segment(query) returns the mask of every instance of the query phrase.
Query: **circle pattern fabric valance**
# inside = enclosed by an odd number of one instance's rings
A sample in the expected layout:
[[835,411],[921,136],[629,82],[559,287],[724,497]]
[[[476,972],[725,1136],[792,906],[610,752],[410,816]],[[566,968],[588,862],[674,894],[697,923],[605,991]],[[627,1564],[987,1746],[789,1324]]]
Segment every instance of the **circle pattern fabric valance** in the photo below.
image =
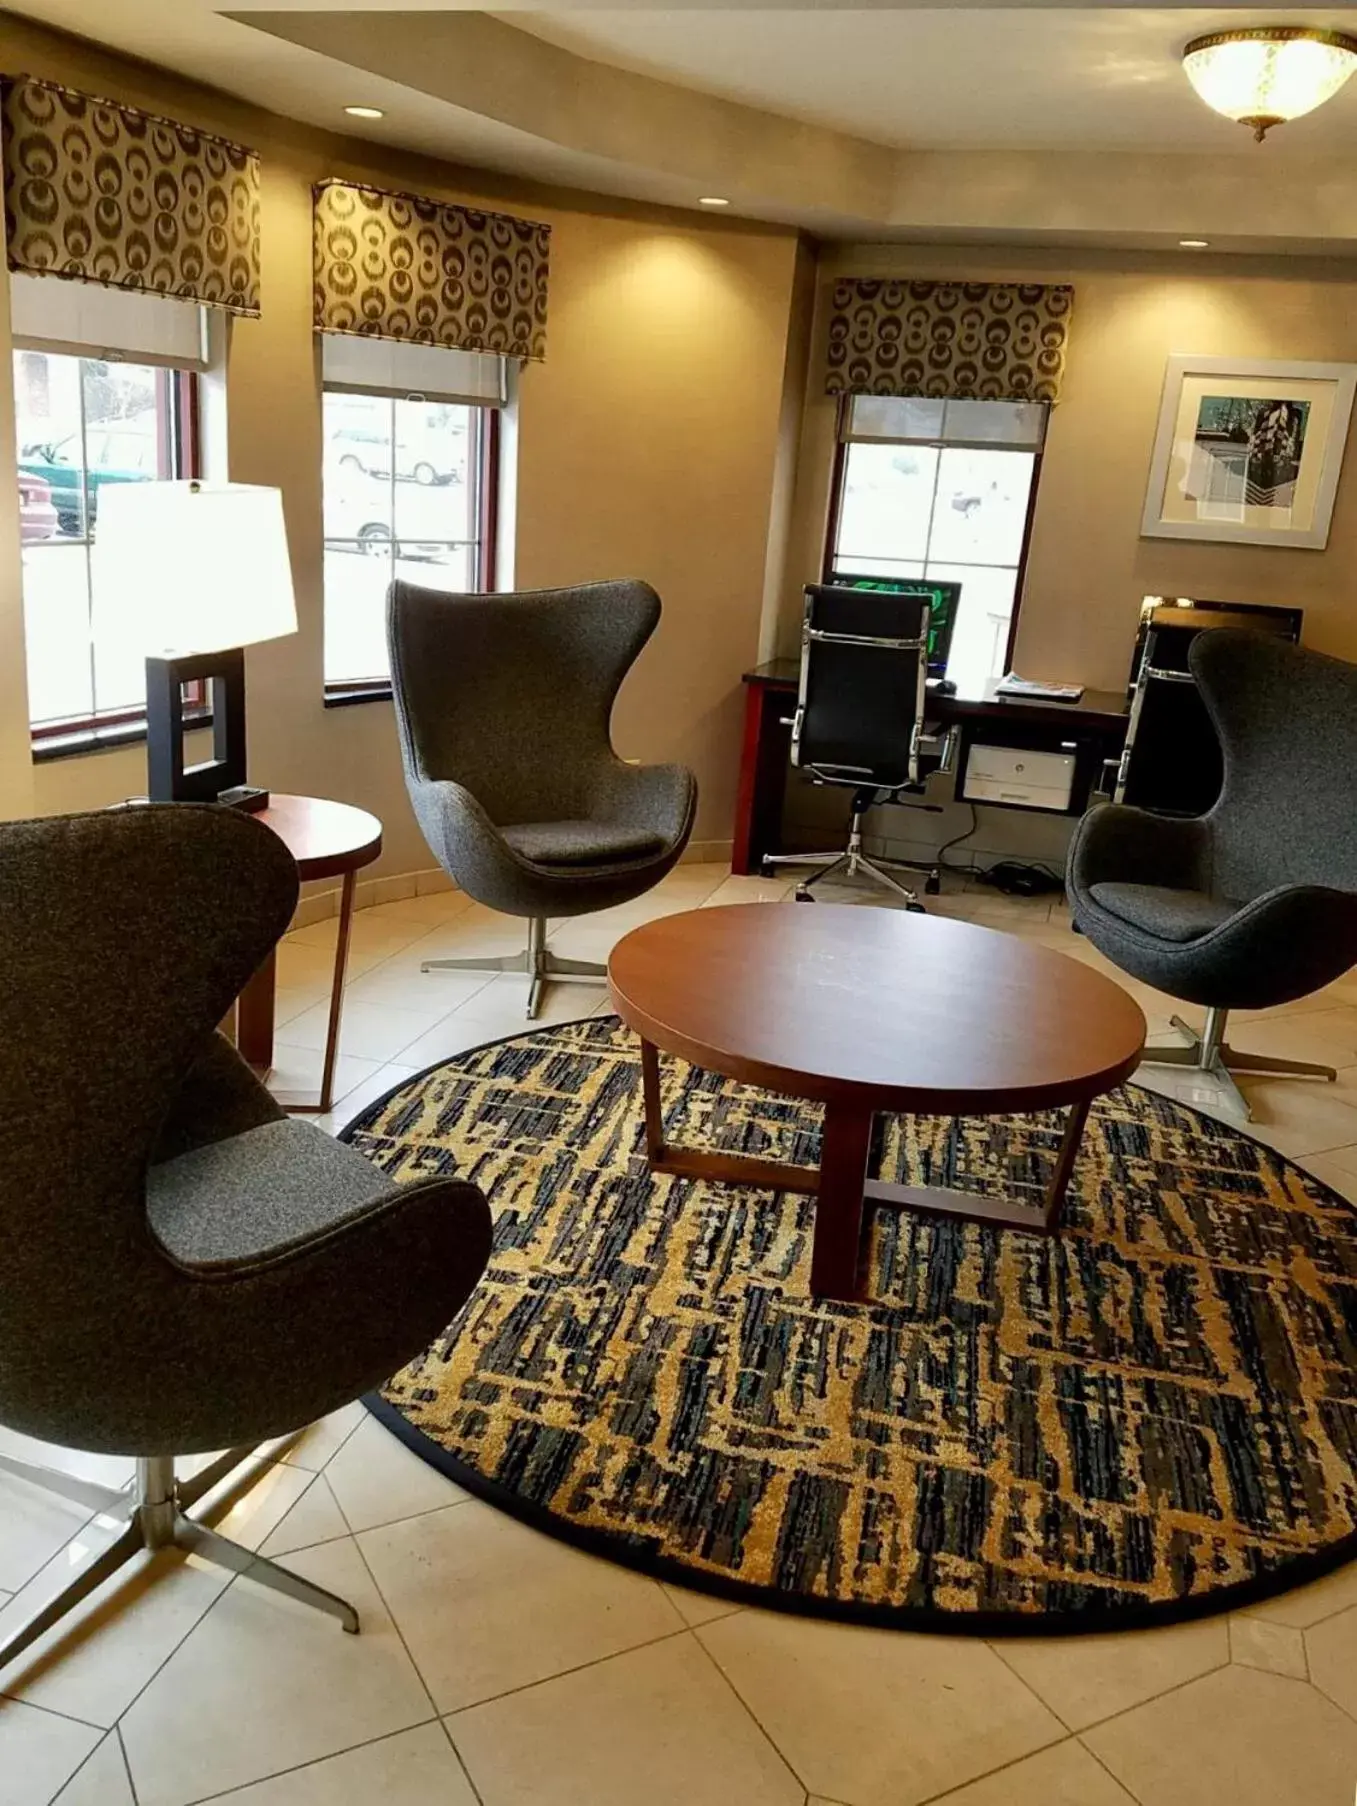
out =
[[27,76],[0,78],[8,268],[196,301],[250,317],[260,314],[259,161],[255,152],[192,127]]
[[826,393],[905,397],[1055,402],[1059,398],[1074,291],[1068,286],[842,278],[833,285],[825,382]]
[[355,334],[539,360],[545,356],[550,226],[509,216],[476,210],[429,198],[330,180],[314,190],[315,326],[317,331]]

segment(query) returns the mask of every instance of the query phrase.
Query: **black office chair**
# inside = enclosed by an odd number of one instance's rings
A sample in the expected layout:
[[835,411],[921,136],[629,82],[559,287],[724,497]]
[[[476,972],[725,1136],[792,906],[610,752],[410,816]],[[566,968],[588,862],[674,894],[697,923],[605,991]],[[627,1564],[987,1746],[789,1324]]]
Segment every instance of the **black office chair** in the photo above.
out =
[[930,610],[927,597],[813,584],[805,591],[799,693],[792,734],[791,762],[818,783],[844,786],[853,790],[848,844],[843,851],[766,856],[764,866],[822,867],[796,887],[797,901],[813,901],[812,887],[835,874],[851,879],[861,874],[903,899],[908,909],[923,910],[916,893],[891,875],[891,869],[924,873],[929,894],[941,888],[937,863],[869,858],[862,849],[862,819],[869,808],[923,792],[927,776],[950,765],[952,736],[928,730],[926,718]]

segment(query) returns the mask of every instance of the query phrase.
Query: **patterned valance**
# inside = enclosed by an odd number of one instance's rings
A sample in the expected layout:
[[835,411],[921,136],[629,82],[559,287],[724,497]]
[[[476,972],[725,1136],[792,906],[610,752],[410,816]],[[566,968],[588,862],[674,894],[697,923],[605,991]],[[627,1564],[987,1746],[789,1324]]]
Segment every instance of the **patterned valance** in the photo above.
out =
[[0,77],[4,194],[9,268],[187,299],[246,315],[259,314],[259,160],[253,151],[185,125],[28,76]]
[[319,185],[314,192],[314,324],[318,331],[358,334],[531,359],[545,356],[550,226],[412,195],[332,180]]
[[833,285],[825,388],[831,394],[1054,402],[1059,396],[1074,289],[1064,286],[843,278]]

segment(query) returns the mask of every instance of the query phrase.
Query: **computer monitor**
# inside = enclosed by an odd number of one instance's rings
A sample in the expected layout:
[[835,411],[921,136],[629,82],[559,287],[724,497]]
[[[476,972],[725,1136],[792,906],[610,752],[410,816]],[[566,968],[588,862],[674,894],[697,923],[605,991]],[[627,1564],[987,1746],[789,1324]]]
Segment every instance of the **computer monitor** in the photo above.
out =
[[944,678],[963,587],[958,582],[885,577],[835,569],[830,572],[827,581],[831,586],[920,597],[928,602],[930,611],[928,669],[930,677]]

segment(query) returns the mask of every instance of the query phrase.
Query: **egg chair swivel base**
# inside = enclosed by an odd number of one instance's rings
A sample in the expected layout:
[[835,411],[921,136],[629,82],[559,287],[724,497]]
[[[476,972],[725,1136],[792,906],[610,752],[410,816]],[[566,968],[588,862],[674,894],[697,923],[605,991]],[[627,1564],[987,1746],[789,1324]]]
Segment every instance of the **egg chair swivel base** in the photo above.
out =
[[1311,1078],[1334,1082],[1338,1071],[1332,1066],[1252,1053],[1232,1047],[1224,1038],[1228,1010],[1216,1008],[1206,1010],[1204,1024],[1200,1032],[1180,1016],[1171,1016],[1171,1026],[1186,1038],[1184,1044],[1155,1045],[1145,1049],[1141,1064],[1179,1067],[1209,1075],[1224,1091],[1240,1118],[1251,1120],[1251,1109],[1235,1083],[1234,1073]]
[[444,970],[526,974],[529,980],[526,1014],[527,1020],[535,1020],[539,1013],[546,984],[556,982],[605,986],[607,981],[607,965],[557,955],[546,945],[546,920],[540,916],[528,919],[528,940],[526,950],[513,955],[439,959],[422,962],[421,973]]
[[110,1545],[89,1561],[69,1584],[0,1645],[0,1671],[141,1552],[175,1548],[257,1582],[337,1618],[347,1632],[358,1633],[358,1614],[348,1602],[268,1559],[236,1543],[189,1515],[189,1510],[253,1455],[254,1449],[248,1446],[229,1451],[188,1480],[175,1480],[173,1457],[161,1456],[137,1460],[135,1481],[122,1492],[0,1454],[0,1471],[66,1498],[103,1517],[123,1520],[126,1526]]

